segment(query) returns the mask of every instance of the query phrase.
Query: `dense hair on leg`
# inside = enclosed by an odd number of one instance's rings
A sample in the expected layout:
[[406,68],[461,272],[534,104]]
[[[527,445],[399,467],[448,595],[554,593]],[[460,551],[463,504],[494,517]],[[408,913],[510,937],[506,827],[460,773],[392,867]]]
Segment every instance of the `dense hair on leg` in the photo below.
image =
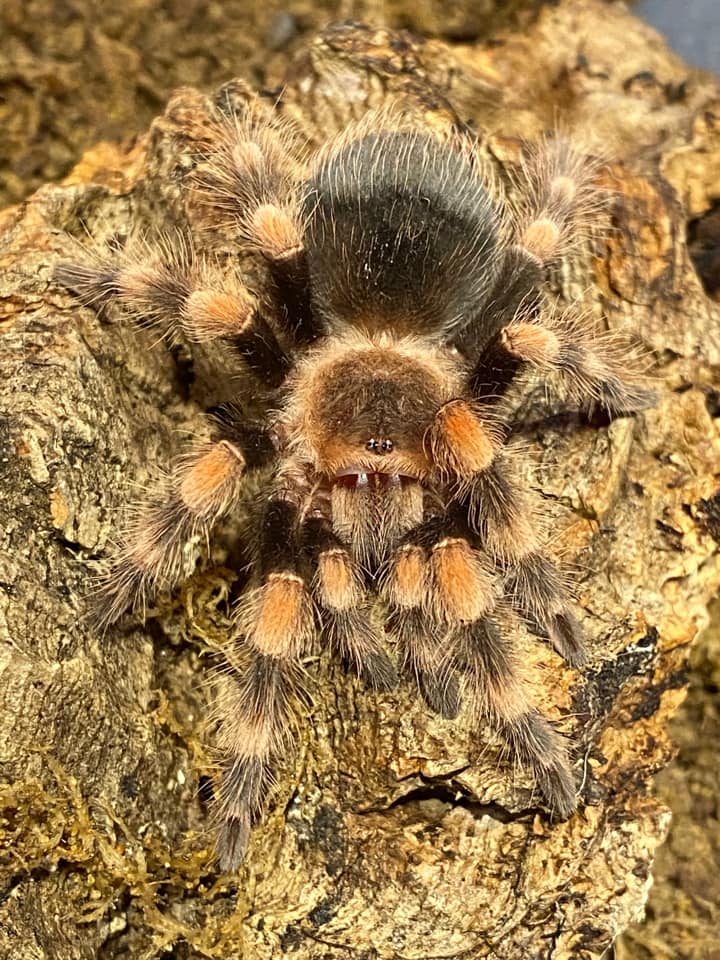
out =
[[[303,548],[308,566],[313,572],[313,594],[317,605],[322,632],[336,654],[359,676],[366,680],[375,690],[389,690],[397,684],[397,671],[384,648],[374,623],[373,606],[360,568],[347,548],[334,533],[331,520],[319,509],[304,519],[301,532]],[[327,511],[330,506],[326,501],[323,505]]]
[[469,385],[474,396],[487,403],[501,398],[525,366],[556,374],[572,403],[600,402],[612,415],[634,412],[653,404],[654,398],[632,360],[628,362],[628,347],[612,336],[598,335],[589,319],[574,310],[563,312],[547,307],[543,288],[549,267],[594,233],[607,200],[596,184],[599,164],[574,150],[561,136],[527,147],[515,178],[517,197],[513,226],[514,241],[506,252],[498,280],[483,310],[482,323],[473,326],[484,334],[472,336],[472,327],[460,340],[461,349],[470,350],[475,359]]
[[132,239],[118,255],[112,256],[89,251],[81,262],[60,264],[55,271],[56,280],[75,292],[84,304],[102,308],[115,301],[136,325],[156,331],[159,336],[174,342],[180,334],[192,342],[203,343],[221,341],[238,356],[261,382],[272,387],[280,386],[290,367],[290,361],[254,297],[232,270],[197,254],[184,236],[167,234],[151,243]]
[[[519,483],[507,468],[507,453],[495,460],[488,469],[479,472],[461,494],[465,498],[471,528],[476,531],[484,550],[504,573],[502,579],[503,592],[533,631],[550,640],[556,650],[573,666],[580,666],[585,660],[582,632],[569,607],[568,595],[554,562],[542,554],[540,539],[534,515],[536,508],[533,500],[520,490]],[[489,571],[484,572],[486,588],[476,585],[471,593],[477,604],[479,596],[491,597],[492,583]],[[457,560],[467,563],[472,553],[461,552]],[[458,583],[469,583],[470,577],[456,578]],[[491,613],[492,604],[481,612]]]
[[543,139],[538,145],[526,144],[519,166],[513,177],[515,184],[513,204],[507,206],[511,227],[506,244],[500,251],[498,273],[494,284],[481,306],[480,315],[458,334],[458,347],[475,359],[476,366],[469,380],[473,395],[488,400],[502,396],[515,375],[518,365],[496,348],[496,338],[499,331],[515,316],[531,317],[541,308],[548,269],[562,256],[567,254],[597,229],[598,216],[605,205],[604,194],[595,184],[599,164],[576,152],[568,142],[559,137]]
[[514,379],[526,369],[545,373],[571,403],[581,406],[599,403],[612,415],[622,415],[646,409],[655,402],[655,394],[640,370],[637,357],[629,344],[614,333],[596,333],[590,317],[572,308],[561,311],[547,307],[534,313],[520,310],[486,346],[480,355],[470,380],[471,389],[486,405],[502,397]]
[[518,200],[516,210],[514,231],[517,244],[540,263],[546,265],[553,262],[590,235],[607,203],[607,198],[597,185],[598,162],[577,151],[565,138],[546,138],[535,144],[526,144],[520,168],[516,175]]
[[267,123],[260,109],[250,109],[244,117],[232,116],[217,124],[213,132],[212,145],[196,170],[194,184],[196,193],[208,210],[210,225],[232,228],[242,246],[261,255],[268,268],[272,296],[280,310],[281,319],[286,329],[298,342],[310,343],[323,332],[310,303],[309,276],[305,245],[306,223],[302,203],[304,168],[304,150],[293,127],[285,122]]
[[510,469],[511,458],[506,451],[486,469],[475,474],[471,482],[459,485],[458,496],[466,508],[470,527],[478,535],[484,550],[493,558],[502,562],[507,562],[539,549],[539,538],[534,521],[535,505],[527,490],[523,490]]
[[219,859],[224,869],[235,869],[244,855],[252,822],[261,808],[265,787],[270,777],[271,765],[289,737],[293,719],[293,707],[303,692],[301,661],[312,645],[315,629],[313,608],[310,591],[302,572],[302,554],[298,540],[299,502],[303,497],[302,475],[288,462],[285,473],[276,477],[259,519],[256,561],[256,581],[241,598],[234,617],[233,637],[228,654],[229,665],[219,703],[221,745],[224,755],[224,773],[221,786],[219,817],[221,821],[218,844]]
[[389,565],[384,583],[384,592],[390,604],[401,609],[427,607],[430,587],[430,569],[427,558],[427,552],[421,542],[406,542],[400,547]]
[[582,631],[569,606],[569,599],[565,585],[555,564],[548,558],[539,553],[531,553],[520,558],[509,566],[505,580],[505,591],[512,604],[525,619],[531,629],[540,635],[548,638],[558,653],[571,665],[577,667],[582,666],[586,660]]
[[312,643],[314,623],[309,592],[298,570],[298,552],[293,547],[297,510],[292,501],[277,497],[268,501],[261,522],[258,547],[262,560],[260,571],[261,583],[248,590],[240,600],[234,616],[233,635],[228,651],[228,668],[222,677],[218,708],[223,769],[218,814],[221,825],[218,840],[218,856],[223,869],[235,869],[244,857],[253,820],[260,812],[273,761],[289,738],[293,722],[293,708],[303,691],[301,658]]
[[158,589],[175,585],[184,573],[184,550],[190,541],[199,536],[207,539],[211,528],[237,500],[246,464],[241,449],[224,439],[199,444],[179,461],[172,473],[162,481],[149,499],[137,506],[124,535],[111,570],[100,582],[94,600],[93,617],[103,629],[116,620],[129,608],[143,609]]
[[261,759],[238,756],[226,767],[221,786],[216,847],[219,868],[223,871],[230,872],[236,870],[244,860],[249,843],[253,822],[261,813],[265,796],[271,781],[269,765]]
[[498,728],[508,743],[513,754],[521,764],[532,769],[538,787],[550,809],[552,816],[565,820],[577,810],[577,785],[572,769],[567,742],[537,710],[529,710],[521,716],[511,721],[501,722]]
[[402,670],[413,678],[430,709],[441,716],[451,719],[459,714],[461,707],[460,689],[453,659],[449,654],[446,639],[446,631],[430,617],[422,607],[391,608],[386,625],[387,632],[395,639]]
[[105,253],[78,245],[79,256],[77,261],[58,264],[53,275],[56,281],[71,290],[82,303],[97,309],[104,308],[116,300],[127,315],[139,326],[156,330],[161,337],[172,338],[176,331],[178,315],[191,291],[190,279],[196,263],[195,251],[186,236],[178,233],[155,236],[152,240],[136,236],[130,238],[122,249]]
[[379,691],[389,691],[397,685],[398,679],[396,668],[384,648],[373,621],[373,607],[368,603],[353,610],[339,611],[325,608],[321,610],[320,617],[323,635],[329,642],[333,650],[349,668],[366,682],[372,688]]
[[303,579],[293,572],[275,572],[268,575],[262,585],[247,592],[243,598],[237,616],[237,628],[258,651],[272,657],[297,656],[310,642],[313,632],[313,616],[309,593]]
[[489,574],[465,539],[453,536],[457,531],[457,521],[451,513],[429,517],[406,534],[397,550],[384,569],[382,591],[387,604],[387,630],[395,639],[403,669],[413,677],[431,709],[445,717],[455,717],[460,709],[461,701],[453,659],[447,644],[448,626],[465,617],[473,618],[494,604]]
[[[556,375],[568,400],[580,406],[597,403],[614,415],[628,414],[646,409],[655,403],[656,397],[641,369],[638,354],[622,337],[614,333],[598,333],[595,329],[591,317],[573,308],[560,311],[552,309],[539,319],[546,332],[542,350],[528,359],[528,363]],[[526,324],[521,334],[525,341],[534,339],[533,324]],[[514,347],[522,357],[522,349]],[[508,329],[512,336],[512,324]]]
[[484,408],[479,404],[472,405],[461,399],[457,399],[443,405],[438,411],[426,434],[425,444],[436,467],[442,476],[462,481],[470,479],[474,474],[487,468],[493,461],[501,445],[501,434],[488,408]]
[[261,107],[256,105],[241,116],[233,114],[218,121],[210,131],[210,146],[195,170],[193,185],[196,194],[212,212],[217,225],[224,223],[236,229],[241,240],[264,255],[276,259],[292,252],[301,245],[302,224],[298,216],[298,202],[303,173],[303,148],[293,127],[276,119],[269,124]]
[[221,870],[235,870],[244,858],[249,840],[252,823],[261,813],[267,791],[272,782],[272,764],[285,747],[292,733],[297,705],[304,695],[302,676],[298,663],[266,655],[239,640],[231,654],[232,665],[220,678],[220,691],[216,706],[216,712],[220,721],[218,745],[223,759],[223,770],[216,814],[219,824],[217,851]]
[[462,330],[456,341],[463,353],[475,360],[475,366],[470,376],[468,385],[472,396],[481,399],[486,406],[502,397],[515,376],[519,365],[517,360],[498,348],[497,334],[512,318],[520,313],[531,316],[539,307],[541,300],[541,290],[546,274],[545,267],[521,247],[513,246],[505,252],[496,282],[479,317]]
[[435,544],[431,552],[430,562],[432,573],[435,614],[438,621],[450,624],[461,622],[472,622],[491,612],[495,604],[495,586],[491,571],[482,560],[478,551],[473,549],[465,538],[447,537]]
[[476,718],[488,718],[505,740],[515,757],[532,771],[536,781],[552,813],[560,817],[569,817],[576,808],[575,782],[571,767],[567,742],[528,701],[525,682],[521,679],[511,645],[492,620],[486,619],[457,628],[454,638],[455,655],[464,668],[464,693]]
[[256,579],[240,600],[235,617],[235,633],[260,652],[272,657],[287,658],[297,657],[310,645],[314,632],[314,618],[310,590],[302,569],[302,559],[298,533],[300,490],[294,489],[289,476],[287,481],[281,480],[262,507],[256,545]]

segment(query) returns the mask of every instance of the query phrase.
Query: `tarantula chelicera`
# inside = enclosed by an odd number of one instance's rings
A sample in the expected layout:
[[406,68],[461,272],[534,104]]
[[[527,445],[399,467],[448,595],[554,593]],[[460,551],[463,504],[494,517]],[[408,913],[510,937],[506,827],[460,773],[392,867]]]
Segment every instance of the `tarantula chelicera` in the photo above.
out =
[[317,642],[327,643],[373,687],[384,691],[396,683],[396,662],[413,677],[430,709],[453,718],[465,702],[474,718],[490,721],[522,764],[529,766],[551,812],[566,818],[577,806],[567,742],[535,707],[518,670],[505,610],[515,614],[575,667],[584,662],[583,640],[557,567],[544,553],[523,489],[513,477],[507,390],[518,377],[537,371],[563,383],[573,401],[595,401],[616,415],[645,407],[649,394],[622,365],[620,351],[577,313],[557,310],[544,290],[549,267],[564,255],[595,210],[594,168],[559,138],[527,152],[518,178],[525,197],[511,206],[483,173],[476,145],[463,132],[429,133],[395,112],[362,119],[326,145],[303,155],[285,126],[257,109],[218,123],[212,145],[198,163],[191,191],[232,225],[241,251],[253,250],[266,277],[265,289],[250,293],[232,259],[201,255],[190,238],[60,267],[56,276],[88,305],[118,301],[135,320],[199,342],[222,341],[234,350],[239,368],[257,380],[262,415],[251,418],[233,401],[212,411],[213,437],[187,453],[163,488],[140,508],[101,590],[101,620],[106,624],[183,578],[185,547],[236,507],[248,472],[263,471],[249,526],[254,543],[250,582],[236,607],[220,706],[225,762],[220,790],[220,861],[229,869],[240,863],[270,779],[273,759],[288,735],[306,656]]

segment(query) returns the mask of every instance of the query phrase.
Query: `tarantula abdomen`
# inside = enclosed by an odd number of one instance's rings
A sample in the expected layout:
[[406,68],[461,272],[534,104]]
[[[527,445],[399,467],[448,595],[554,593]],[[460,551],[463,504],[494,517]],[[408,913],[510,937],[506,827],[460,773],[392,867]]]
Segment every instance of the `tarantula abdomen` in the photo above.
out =
[[388,329],[422,336],[445,337],[452,328],[469,319],[486,297],[499,268],[497,214],[485,185],[460,151],[450,149],[416,130],[370,132],[323,151],[311,174],[305,194],[306,243],[314,308],[332,330],[345,323],[372,329]]

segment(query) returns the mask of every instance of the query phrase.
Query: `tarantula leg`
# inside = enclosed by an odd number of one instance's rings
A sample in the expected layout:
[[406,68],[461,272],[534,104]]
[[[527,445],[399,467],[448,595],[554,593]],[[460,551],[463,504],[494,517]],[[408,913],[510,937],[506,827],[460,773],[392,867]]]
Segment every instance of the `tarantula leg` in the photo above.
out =
[[217,710],[222,721],[219,733],[219,745],[225,761],[220,787],[217,811],[219,823],[217,850],[220,867],[226,871],[235,870],[243,860],[247,849],[252,825],[261,813],[266,793],[272,781],[272,764],[288,743],[294,723],[296,704],[303,698],[302,673],[297,657],[270,656],[246,644],[233,651],[231,666],[221,678],[221,690]]
[[84,305],[102,309],[115,299],[138,326],[158,328],[163,336],[171,334],[184,304],[192,289],[189,282],[190,266],[195,257],[184,240],[179,236],[159,238],[157,248],[141,241],[131,242],[126,249],[114,255],[83,249],[81,260],[57,264],[54,273],[54,280],[71,290]]
[[506,591],[513,605],[524,618],[532,631],[550,640],[556,651],[573,667],[581,667],[586,661],[582,630],[570,609],[566,590],[556,566],[550,559],[539,553],[534,552],[516,560],[509,566],[505,580]]
[[[510,246],[503,252],[499,273],[478,321],[469,324],[458,338],[458,346],[463,353],[477,359],[470,380],[473,395],[488,401],[502,397],[516,370],[503,371],[509,360],[505,355],[496,356],[492,349],[494,336],[510,318],[521,312],[531,315],[540,307],[540,291],[545,280],[545,268],[519,246]],[[482,331],[483,338],[479,343],[475,331]]]
[[474,407],[463,399],[455,399],[443,405],[437,413],[426,434],[425,444],[435,465],[442,475],[465,480],[489,466],[495,457],[501,445],[500,432],[484,410],[478,406]]
[[479,552],[473,548],[464,537],[446,537],[434,545],[431,552],[430,563],[433,587],[432,591],[437,619],[450,625],[466,622],[473,622],[489,614],[495,606],[495,586],[491,572],[481,559]]
[[[506,327],[501,327],[499,331],[482,349],[469,380],[469,387],[472,395],[489,404],[501,400],[523,367],[523,362],[521,358],[508,350],[503,335]],[[510,311],[506,316],[514,314]]]
[[289,369],[290,362],[251,294],[238,280],[197,257],[184,240],[166,236],[156,249],[151,250],[144,244],[134,244],[116,259],[96,255],[83,263],[69,263],[58,265],[54,278],[75,293],[83,303],[102,308],[115,299],[138,326],[156,328],[171,339],[180,331],[192,341],[206,342],[218,339],[229,344],[258,378],[273,387],[280,386]]
[[515,220],[516,243],[540,264],[549,265],[579,241],[587,237],[606,203],[606,198],[595,182],[599,164],[588,156],[579,153],[565,140],[559,137],[545,140],[536,146],[528,147],[517,180],[521,198]]
[[269,765],[261,758],[237,754],[224,772],[220,787],[218,819],[219,825],[216,836],[216,849],[220,871],[232,872],[240,866],[247,852],[253,822],[260,816],[270,777]]
[[280,386],[287,376],[291,363],[289,358],[280,345],[275,334],[262,314],[256,301],[241,285],[225,279],[222,283],[209,278],[192,291],[182,306],[181,318],[182,326],[189,339],[199,342],[221,339],[231,347],[260,381],[274,388]]
[[305,249],[303,248],[282,259],[268,262],[275,292],[275,296],[281,307],[285,325],[291,332],[297,341],[303,343],[311,343],[324,333],[323,327],[313,313],[310,295],[310,279]]
[[556,566],[540,552],[540,541],[532,521],[532,506],[506,473],[502,459],[498,457],[488,469],[477,474],[465,494],[469,525],[478,534],[484,549],[504,571],[505,592],[533,632],[550,641],[559,654],[573,666],[579,667],[586,661],[582,631],[570,609],[568,595]]
[[483,549],[495,559],[501,562],[511,562],[539,549],[539,539],[533,523],[531,506],[526,496],[512,480],[507,471],[503,458],[497,457],[487,469],[477,472],[468,483],[461,486],[459,492],[460,502],[466,507],[469,526],[479,536]]
[[261,810],[264,793],[271,777],[271,765],[287,739],[293,720],[294,705],[301,693],[302,657],[312,643],[314,624],[310,595],[299,569],[300,557],[297,540],[298,508],[291,491],[278,491],[268,502],[261,521],[257,549],[257,563],[261,582],[241,599],[234,621],[233,638],[228,655],[230,670],[226,672],[218,709],[221,719],[220,744],[226,758],[220,792],[218,854],[222,869],[235,869],[244,856],[252,823]]
[[267,263],[274,292],[286,329],[301,343],[310,343],[323,332],[311,309],[308,271],[303,236],[303,221],[300,196],[303,166],[296,158],[298,151],[289,126],[263,123],[260,118],[251,116],[244,123],[236,118],[218,126],[214,149],[198,171],[195,184],[205,202],[225,215],[245,246],[258,252]]
[[262,584],[247,593],[240,606],[236,632],[260,652],[272,656],[296,655],[310,643],[313,633],[313,613],[309,590],[300,571],[300,553],[297,541],[298,507],[292,496],[278,495],[268,501],[262,519],[258,547],[257,566]]
[[454,611],[461,608],[466,612],[475,602],[472,583],[458,583],[451,570],[452,560],[448,555],[449,533],[454,532],[454,519],[447,516],[436,516],[428,519],[405,535],[384,572],[382,590],[388,609],[387,630],[395,637],[405,669],[413,675],[428,705],[440,715],[450,718],[458,715],[461,705],[458,683],[445,641],[447,630],[444,614],[450,609]]
[[464,692],[478,718],[485,717],[493,724],[521,763],[530,768],[553,814],[562,818],[569,817],[576,808],[576,786],[571,767],[567,741],[528,701],[512,653],[511,646],[491,620],[485,619],[458,627],[453,639],[455,655],[464,668]]
[[258,249],[267,262],[275,296],[281,307],[284,323],[298,341],[304,343],[313,342],[323,331],[315,320],[311,306],[309,274],[301,227],[298,212],[287,210],[275,203],[263,203],[258,206],[245,224],[246,241]]
[[390,608],[386,628],[396,639],[404,670],[413,677],[425,701],[432,711],[445,718],[452,719],[458,716],[462,705],[458,680],[452,657],[448,656],[445,643],[447,634],[421,607],[405,608]]
[[[541,291],[549,266],[588,232],[603,204],[603,194],[592,182],[598,166],[591,160],[577,153],[560,138],[547,140],[535,149],[529,148],[516,180],[517,193],[521,199],[515,204],[513,235],[505,251],[497,278],[482,311],[482,329],[493,334],[501,328],[507,318],[520,314],[533,316],[541,305]],[[484,398],[503,395],[515,372],[503,370],[509,358],[499,355],[487,344],[462,343],[462,348],[475,353],[478,347],[487,351],[479,359],[472,376],[475,394]],[[490,372],[496,364],[495,377]]]
[[196,169],[194,179],[196,193],[221,224],[235,228],[244,242],[271,260],[281,260],[302,247],[300,218],[298,212],[298,198],[303,177],[303,164],[297,158],[298,150],[293,131],[288,125],[265,123],[262,117],[249,114],[244,118],[234,116],[216,123],[212,145]]
[[339,656],[375,689],[384,691],[394,688],[397,683],[397,673],[378,636],[372,622],[372,610],[367,598],[367,589],[360,570],[343,543],[333,532],[331,521],[317,510],[304,519],[301,535],[304,551],[314,572],[313,591],[318,604],[323,632]]
[[495,606],[495,586],[490,570],[482,563],[479,554],[464,537],[454,536],[453,521],[448,517],[445,532],[430,547],[427,559],[418,545],[404,544],[392,570],[389,591],[395,600],[395,609],[391,619],[391,627],[399,638],[406,662],[417,678],[420,688],[433,709],[445,716],[455,716],[460,708],[459,690],[453,668],[454,662],[448,651],[447,636],[457,624],[473,622],[487,615]]
[[188,542],[199,536],[207,537],[211,528],[237,499],[243,475],[248,463],[240,447],[226,439],[218,439],[201,445],[182,459],[173,473],[159,488],[153,497],[139,506],[126,534],[112,568],[100,584],[95,603],[94,620],[104,629],[129,608],[144,608],[160,584],[171,586],[181,578],[184,565],[184,549]]
[[513,316],[535,321],[542,306],[541,290],[550,265],[586,234],[604,204],[602,192],[592,183],[598,168],[592,160],[575,152],[565,140],[559,138],[545,140],[538,148],[529,148],[517,179],[517,191],[520,196],[514,219],[513,241],[508,247],[496,282],[483,313],[483,329],[491,332],[491,339],[483,345],[470,379],[474,395],[488,400],[501,398],[525,361],[533,362],[539,350],[551,351],[551,334],[542,335],[536,328],[532,342],[527,344],[531,357],[507,348],[504,319]]
[[655,401],[655,393],[638,381],[638,374],[628,362],[628,347],[612,336],[595,334],[587,319],[571,311],[530,320],[517,318],[503,328],[483,352],[473,377],[472,390],[481,391],[484,400],[488,390],[492,397],[499,396],[524,365],[558,375],[571,400],[579,404],[595,401],[616,416],[649,408]]

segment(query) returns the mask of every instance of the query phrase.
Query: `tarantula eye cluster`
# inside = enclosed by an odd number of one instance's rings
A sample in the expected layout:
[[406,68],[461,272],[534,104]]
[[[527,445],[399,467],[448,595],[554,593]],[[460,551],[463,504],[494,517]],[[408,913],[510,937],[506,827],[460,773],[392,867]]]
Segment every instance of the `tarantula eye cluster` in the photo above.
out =
[[190,188],[264,265],[267,290],[250,290],[233,264],[196,253],[192,237],[58,267],[57,278],[89,306],[117,301],[134,321],[198,342],[229,346],[244,377],[254,379],[264,416],[249,418],[235,401],[212,411],[212,437],[188,450],[167,482],[140,507],[101,589],[99,621],[108,624],[182,578],[184,547],[237,507],[248,475],[257,475],[252,577],[234,613],[220,706],[225,763],[220,792],[219,856],[224,868],[240,863],[270,780],[272,764],[292,729],[292,710],[303,685],[302,661],[318,643],[327,644],[371,686],[384,691],[396,684],[398,668],[414,682],[431,710],[452,718],[465,706],[473,723],[490,723],[532,772],[552,814],[566,818],[577,806],[568,743],[535,707],[517,668],[507,609],[576,667],[584,663],[583,641],[559,571],[543,550],[523,491],[513,479],[507,390],[518,378],[538,373],[561,385],[572,402],[596,401],[615,415],[641,409],[651,397],[623,367],[616,343],[595,333],[580,313],[553,309],[545,290],[548,268],[566,253],[596,207],[592,165],[559,140],[528,151],[520,174],[525,197],[512,208],[483,177],[471,142],[462,136],[437,137],[395,114],[371,115],[315,151],[302,152],[284,126],[258,109],[218,124],[213,145]]
[[367,449],[377,454],[384,454],[389,453],[394,449],[394,444],[392,440],[387,438],[383,439],[370,438],[366,443],[366,449]]

